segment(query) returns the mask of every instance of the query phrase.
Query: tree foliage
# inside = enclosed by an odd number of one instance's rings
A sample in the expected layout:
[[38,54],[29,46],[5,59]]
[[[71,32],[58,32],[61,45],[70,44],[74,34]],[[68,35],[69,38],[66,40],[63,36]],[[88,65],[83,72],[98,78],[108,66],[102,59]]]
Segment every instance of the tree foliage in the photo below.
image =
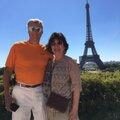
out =
[[119,70],[120,72],[120,62],[112,61],[108,62],[106,62],[104,63],[106,67],[106,71],[114,71]]
[[0,75],[3,75],[4,69],[4,67],[0,68]]

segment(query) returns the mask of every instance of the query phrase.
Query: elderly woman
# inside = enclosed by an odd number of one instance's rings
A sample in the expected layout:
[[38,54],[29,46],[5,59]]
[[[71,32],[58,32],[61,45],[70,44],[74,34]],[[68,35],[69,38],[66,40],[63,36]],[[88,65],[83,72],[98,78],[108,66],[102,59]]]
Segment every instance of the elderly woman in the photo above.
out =
[[[80,70],[78,66],[73,59],[65,55],[68,49],[68,44],[64,35],[61,33],[54,32],[50,37],[48,42],[47,47],[48,51],[52,53],[54,57],[53,61],[52,62],[52,74],[51,78],[47,76],[48,80],[47,82],[47,78],[45,81],[46,83],[49,82],[50,84],[50,91],[65,97],[65,98],[69,100],[69,103],[66,110],[67,111],[61,112],[53,107],[48,105],[47,108],[48,116],[48,120],[79,120],[78,115],[78,110],[80,95],[80,91],[82,90],[81,83],[80,74]],[[51,62],[49,62],[48,67],[46,70],[46,73],[48,73],[47,70],[49,70]],[[60,101],[57,101],[58,106],[62,106],[62,102],[61,104]],[[52,80],[49,80],[50,78]],[[54,99],[53,102],[55,102]],[[57,98],[55,99],[57,100]],[[49,98],[48,99],[49,101]]]

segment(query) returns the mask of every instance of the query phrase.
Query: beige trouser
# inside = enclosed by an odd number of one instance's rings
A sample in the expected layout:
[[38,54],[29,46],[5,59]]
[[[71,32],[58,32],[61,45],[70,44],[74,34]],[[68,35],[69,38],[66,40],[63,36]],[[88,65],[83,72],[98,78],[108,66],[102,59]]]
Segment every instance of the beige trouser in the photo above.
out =
[[[69,118],[69,112],[67,111],[64,113],[60,113],[62,112],[57,111],[54,109],[47,107],[48,120],[68,120]],[[80,118],[76,119],[79,120],[79,119]]]
[[12,95],[14,99],[15,98],[17,104],[20,106],[16,112],[12,112],[12,120],[30,120],[31,113],[31,109],[32,110],[34,118],[34,120],[47,120],[46,110],[44,109],[46,109],[45,106],[44,99],[42,91],[42,87],[40,86],[34,88],[30,88],[22,87],[16,85],[13,89]]

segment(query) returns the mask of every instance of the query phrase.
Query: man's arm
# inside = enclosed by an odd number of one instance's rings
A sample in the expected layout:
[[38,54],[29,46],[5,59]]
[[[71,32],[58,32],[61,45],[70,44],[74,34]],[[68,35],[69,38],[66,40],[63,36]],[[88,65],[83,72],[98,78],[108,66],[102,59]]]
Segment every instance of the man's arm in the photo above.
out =
[[5,102],[5,106],[8,111],[12,111],[10,109],[10,105],[12,102],[12,96],[10,94],[10,86],[9,81],[11,77],[12,73],[12,70],[10,68],[6,67],[4,71],[3,77],[4,89]]

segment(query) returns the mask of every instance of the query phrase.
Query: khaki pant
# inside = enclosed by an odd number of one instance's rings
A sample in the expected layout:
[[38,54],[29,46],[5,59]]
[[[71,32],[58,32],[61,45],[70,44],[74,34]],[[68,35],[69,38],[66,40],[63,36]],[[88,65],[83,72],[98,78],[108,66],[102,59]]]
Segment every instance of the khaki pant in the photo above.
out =
[[31,109],[32,110],[34,118],[34,120],[47,120],[47,114],[45,108],[46,110],[45,106],[44,99],[42,91],[42,87],[40,86],[33,88],[29,88],[21,87],[16,85],[13,89],[12,95],[14,99],[15,98],[17,104],[20,106],[16,112],[12,112],[12,120],[30,120],[31,113]]
[[[62,113],[54,109],[47,107],[48,120],[68,120],[69,118],[69,111],[67,111],[64,113]],[[79,120],[79,119],[80,118],[76,119]]]

